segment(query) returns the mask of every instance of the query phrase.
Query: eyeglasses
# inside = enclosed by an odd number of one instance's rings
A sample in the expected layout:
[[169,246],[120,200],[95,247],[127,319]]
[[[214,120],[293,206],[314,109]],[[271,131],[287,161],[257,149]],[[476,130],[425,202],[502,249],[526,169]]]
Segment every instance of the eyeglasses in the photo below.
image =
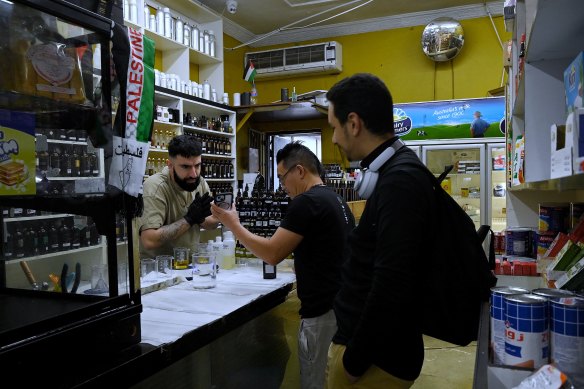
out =
[[297,164],[295,164],[292,166],[281,176],[278,175],[278,179],[280,182],[280,183],[284,185],[285,180],[287,175],[294,169],[299,165]]

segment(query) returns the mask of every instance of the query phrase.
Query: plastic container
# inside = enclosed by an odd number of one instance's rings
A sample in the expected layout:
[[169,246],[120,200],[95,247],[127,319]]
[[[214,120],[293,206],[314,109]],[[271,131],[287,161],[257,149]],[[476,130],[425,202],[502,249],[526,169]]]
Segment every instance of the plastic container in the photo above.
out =
[[235,242],[232,231],[225,231],[223,235],[222,250],[222,269],[231,269],[235,267]]

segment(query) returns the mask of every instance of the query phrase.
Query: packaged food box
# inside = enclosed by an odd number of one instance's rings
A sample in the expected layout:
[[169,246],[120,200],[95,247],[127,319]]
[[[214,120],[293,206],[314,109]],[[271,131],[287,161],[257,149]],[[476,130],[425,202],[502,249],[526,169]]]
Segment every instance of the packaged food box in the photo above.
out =
[[584,75],[584,52],[580,52],[564,72],[564,82],[566,102],[566,108],[568,113],[573,112],[575,108],[583,107],[583,103],[584,93],[583,89]]

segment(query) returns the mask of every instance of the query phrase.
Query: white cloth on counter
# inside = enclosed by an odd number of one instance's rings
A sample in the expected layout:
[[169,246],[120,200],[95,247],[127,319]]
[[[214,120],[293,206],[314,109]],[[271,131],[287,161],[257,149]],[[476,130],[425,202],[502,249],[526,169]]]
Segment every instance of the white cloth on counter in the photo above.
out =
[[295,281],[295,274],[288,271],[278,271],[276,279],[263,279],[261,267],[240,267],[230,270],[221,269],[218,274],[216,287],[209,289],[195,289],[189,280],[170,287],[143,295],[142,299],[143,311],[141,315],[141,322],[142,342],[157,346],[175,341],[190,331],[219,319],[257,299],[261,296],[267,294]]

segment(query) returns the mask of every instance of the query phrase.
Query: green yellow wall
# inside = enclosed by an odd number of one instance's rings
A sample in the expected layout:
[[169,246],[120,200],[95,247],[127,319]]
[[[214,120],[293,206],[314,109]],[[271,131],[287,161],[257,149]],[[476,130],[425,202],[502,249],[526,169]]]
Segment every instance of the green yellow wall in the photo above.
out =
[[[236,92],[250,91],[250,84],[242,79],[244,52],[255,51],[334,40],[342,44],[343,71],[336,75],[318,75],[256,81],[260,104],[279,100],[281,87],[287,87],[291,91],[294,86],[298,94],[320,89],[327,90],[336,82],[357,72],[369,72],[377,75],[387,84],[396,103],[483,97],[488,96],[488,91],[501,86],[503,71],[503,53],[489,17],[460,21],[465,35],[464,45],[459,55],[450,62],[436,63],[427,58],[422,51],[420,41],[424,26],[418,26],[316,40],[297,42],[284,45],[257,48],[245,47],[234,50],[230,49],[242,43],[224,33],[224,80],[225,90],[231,96]],[[331,142],[332,134],[325,120],[282,123],[253,124],[253,128],[266,131],[290,131],[317,128],[322,128],[323,163],[343,162],[337,149]],[[243,154],[248,144],[246,126],[237,135],[238,154]],[[503,17],[494,17],[495,25],[502,40],[510,39],[510,34],[504,31]],[[191,65],[191,79],[198,82],[198,66]],[[157,50],[155,58],[155,67],[160,68],[161,56]]]
[[[357,72],[369,72],[377,75],[387,84],[396,103],[483,97],[488,96],[488,91],[502,86],[503,71],[503,52],[489,17],[460,21],[465,33],[465,43],[458,56],[449,62],[436,63],[426,57],[421,48],[421,36],[425,26],[418,26],[316,40],[291,43],[284,45],[257,48],[245,47],[235,50],[228,49],[242,43],[224,34],[225,91],[229,93],[249,91],[251,86],[242,79],[244,52],[257,51],[334,40],[342,44],[343,71],[336,75],[320,75],[256,81],[260,104],[279,100],[281,87],[287,87],[291,91],[295,85],[298,94],[320,89],[327,90],[336,82]],[[338,150],[331,142],[332,133],[326,120],[283,123],[252,124],[254,129],[269,131],[322,128],[322,154],[324,163],[344,162]],[[494,22],[502,42],[511,38],[510,33],[505,32],[503,17],[494,17]],[[247,132],[244,127],[237,135],[238,152],[247,146]]]

